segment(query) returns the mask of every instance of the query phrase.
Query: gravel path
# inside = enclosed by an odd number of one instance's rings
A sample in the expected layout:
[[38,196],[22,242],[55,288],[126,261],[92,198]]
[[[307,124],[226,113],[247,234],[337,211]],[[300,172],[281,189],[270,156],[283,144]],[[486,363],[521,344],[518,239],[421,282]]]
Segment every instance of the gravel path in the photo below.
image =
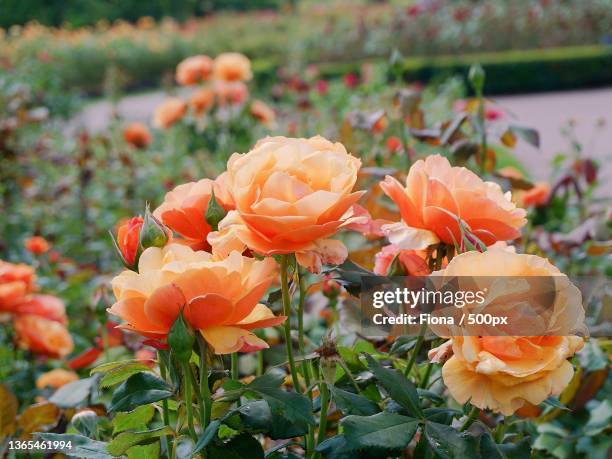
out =
[[[538,128],[542,147],[538,150],[523,142],[517,146],[516,154],[526,166],[535,180],[546,180],[550,173],[549,162],[557,153],[568,150],[569,141],[562,135],[561,128],[571,120],[575,122],[577,139],[585,145],[585,155],[599,159],[602,164],[602,178],[608,179],[606,183],[610,183],[612,176],[612,88],[548,93],[501,97],[494,100],[521,124]],[[149,121],[151,114],[155,108],[166,96],[160,91],[127,96],[118,104],[118,111],[125,120]],[[106,127],[111,117],[112,107],[108,101],[100,101],[89,104],[69,125],[68,130],[84,127],[93,132],[100,131]],[[612,196],[612,185],[608,185],[605,195]],[[596,132],[595,126],[602,121],[605,125]]]

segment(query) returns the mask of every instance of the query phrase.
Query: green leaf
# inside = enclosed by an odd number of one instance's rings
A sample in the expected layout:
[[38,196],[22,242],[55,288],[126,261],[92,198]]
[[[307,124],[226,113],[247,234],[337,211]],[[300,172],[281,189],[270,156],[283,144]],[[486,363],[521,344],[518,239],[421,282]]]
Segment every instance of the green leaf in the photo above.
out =
[[130,362],[130,363],[111,369],[105,373],[100,382],[100,387],[105,388],[113,386],[124,381],[133,375],[142,372],[151,372],[151,368],[139,362]]
[[348,447],[352,449],[375,448],[390,450],[401,450],[405,448],[414,436],[417,430],[419,423],[416,419],[392,413],[383,412],[372,416],[349,416],[343,419],[341,423]]
[[130,412],[118,413],[112,421],[113,429],[113,435],[129,430],[142,430],[146,429],[147,423],[151,421],[155,413],[154,405],[143,405]]
[[292,392],[288,392],[283,390],[278,387],[284,379],[283,374],[267,373],[253,381],[244,387],[245,391],[254,393],[265,400],[268,404],[273,415],[271,430],[277,433],[286,431],[287,423],[291,423],[300,433],[292,436],[302,435],[307,432],[309,425],[314,425],[315,423],[311,410],[311,403],[305,396]]
[[510,125],[509,130],[519,137],[521,138],[533,146],[539,148],[540,146],[540,139],[539,132],[532,128],[524,126],[516,125]]
[[330,387],[334,401],[340,410],[346,415],[354,415],[369,416],[378,413],[380,410],[378,405],[372,401],[360,395],[334,387]]
[[477,458],[477,452],[473,444],[471,446],[467,435],[463,435],[453,428],[443,424],[428,421],[425,425],[424,434],[430,446],[441,459],[460,459]]
[[219,445],[211,443],[207,449],[207,459],[242,459],[246,458],[253,459],[264,459],[264,452],[260,442],[250,435],[246,434],[242,434],[232,438],[227,442]]
[[215,419],[209,423],[209,424],[199,437],[197,442],[192,453],[195,454],[199,452],[203,449],[213,440],[217,433],[221,424],[221,420]]
[[343,435],[339,435],[325,440],[316,447],[316,451],[321,453],[325,459],[356,459],[356,454],[358,454],[349,447],[346,437]]
[[119,368],[132,364],[141,364],[140,360],[133,359],[128,360],[123,360],[110,362],[102,364],[90,370],[91,375],[98,373],[102,373],[103,374],[113,370]]
[[118,387],[113,396],[111,402],[111,411],[129,411],[133,410],[139,406],[169,398],[173,395],[171,388],[161,379],[150,373],[143,373],[134,374]]
[[70,434],[40,433],[34,433],[35,437],[41,440],[55,442],[70,442],[71,448],[57,449],[56,450],[68,456],[91,459],[112,459],[112,457],[106,450],[107,443],[90,439],[82,435]]
[[127,450],[128,459],[156,459],[160,457],[160,443],[156,441],[156,442],[144,445],[137,445],[132,447]]
[[416,344],[417,338],[416,336],[401,336],[396,338],[393,343],[390,349],[389,353],[399,355],[404,354],[411,350]]
[[516,443],[496,444],[493,438],[489,432],[485,432],[480,439],[480,457],[488,459],[529,459],[531,456],[531,449],[528,437]]
[[425,417],[420,406],[420,402],[416,388],[412,382],[399,372],[397,370],[385,368],[368,354],[365,354],[369,367],[391,398],[400,404],[412,415],[419,418]]
[[116,436],[107,446],[107,451],[114,456],[121,456],[131,447],[144,443],[150,443],[151,440],[159,438],[163,436],[174,436],[174,432],[168,425],[160,428],[152,430],[139,432],[124,432]]
[[612,403],[608,400],[604,400],[596,407],[590,410],[590,417],[584,429],[584,433],[587,435],[592,436],[598,435],[608,428],[609,428],[612,422]]
[[91,377],[82,379],[72,382],[61,387],[50,397],[49,401],[54,404],[62,408],[70,408],[78,405],[85,401],[90,394],[96,380],[96,377]]
[[554,397],[551,396],[544,400],[542,403],[553,407],[557,409],[563,410],[566,411],[571,411],[570,409],[559,401],[558,398]]

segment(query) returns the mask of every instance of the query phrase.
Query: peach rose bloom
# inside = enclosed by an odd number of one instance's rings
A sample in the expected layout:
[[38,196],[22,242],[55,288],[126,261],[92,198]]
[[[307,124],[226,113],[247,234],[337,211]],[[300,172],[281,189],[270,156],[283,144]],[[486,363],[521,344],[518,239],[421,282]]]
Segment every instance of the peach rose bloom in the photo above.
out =
[[319,271],[322,263],[339,264],[347,257],[347,251],[342,242],[328,238],[352,222],[352,207],[365,192],[352,192],[361,164],[360,160],[350,155],[340,143],[333,143],[319,136],[307,139],[278,137],[268,137],[258,141],[252,150],[245,154],[234,154],[229,160],[227,173],[236,211],[230,212],[219,225],[219,231],[210,234],[208,240],[213,248],[213,252],[222,256],[232,250],[241,251],[248,248],[262,255],[284,254],[295,253],[300,264],[314,271]]
[[140,215],[129,219],[122,220],[117,227],[116,234],[116,239],[117,245],[126,264],[130,266],[134,265],[138,253],[140,237],[140,233],[144,220]]
[[[506,304],[515,311],[508,314],[509,329],[529,330],[532,322],[543,322],[544,330],[551,331],[551,336],[488,336],[464,330],[463,336],[456,332],[439,350],[431,350],[430,355],[434,358],[447,353],[444,349],[452,346],[452,356],[443,366],[442,373],[444,381],[451,395],[460,403],[470,402],[477,407],[511,415],[527,402],[537,405],[550,396],[558,396],[571,380],[574,370],[568,359],[582,348],[584,340],[575,333],[585,333],[584,314],[580,292],[560,271],[544,259],[533,255],[517,254],[503,247],[494,247],[483,253],[469,252],[457,256],[451,260],[446,269],[433,273],[444,276],[474,276],[480,289],[487,288],[487,307],[502,307]],[[544,312],[535,317],[529,317],[517,312],[520,302],[513,302],[523,292],[510,290],[518,278],[507,279],[507,276],[518,276],[522,278],[532,276],[544,277],[551,280],[554,287],[554,299]],[[439,336],[450,336],[443,332],[432,327]],[[529,301],[536,299],[532,294]],[[526,323],[519,323],[522,317]]]
[[44,373],[37,378],[36,383],[36,387],[39,389],[43,389],[47,387],[50,387],[54,389],[57,389],[67,384],[78,380],[79,378],[77,374],[73,371],[57,368]]
[[25,264],[15,264],[0,260],[0,313],[5,312],[14,312],[14,307],[29,293],[33,290],[35,279],[34,268]]
[[204,80],[208,79],[212,71],[213,65],[213,61],[209,56],[203,55],[195,55],[197,56],[192,56],[185,59],[179,63],[176,69],[176,75],[175,77],[178,84],[183,85],[193,85],[199,83]]
[[123,135],[126,142],[136,148],[142,149],[148,147],[152,141],[152,136],[148,128],[145,124],[138,122],[133,122],[128,125],[123,131]]
[[397,255],[399,262],[405,271],[406,275],[415,276],[427,276],[431,273],[425,259],[425,251],[403,250],[392,244],[383,247],[375,256],[374,273],[381,276],[386,276],[391,265]]
[[265,126],[271,126],[274,124],[276,117],[274,110],[267,105],[263,102],[259,100],[255,100],[251,105],[250,110],[251,115]]
[[390,241],[404,249],[423,249],[440,241],[450,245],[461,241],[460,222],[486,245],[490,245],[498,241],[512,240],[520,235],[519,229],[526,223],[525,210],[517,208],[512,201],[510,192],[504,193],[498,184],[484,181],[474,173],[463,167],[452,167],[446,158],[439,155],[432,155],[423,160],[419,160],[411,166],[404,186],[393,177],[387,176],[381,184],[382,189],[398,205],[403,223],[388,225],[384,229]]
[[171,97],[167,99],[159,106],[155,110],[153,120],[153,125],[160,129],[167,129],[183,118],[187,110],[187,106],[185,102],[179,98],[175,97]]
[[19,347],[26,349],[35,354],[42,355],[54,358],[62,358],[69,354],[73,349],[73,342],[70,334],[63,324],[56,321],[35,315],[29,314],[23,314],[15,317],[14,324],[17,340]]
[[49,251],[50,245],[48,241],[44,238],[40,236],[34,236],[27,238],[24,242],[25,248],[30,252],[35,255],[40,255],[45,253]]
[[527,190],[521,190],[517,195],[517,202],[523,207],[540,207],[544,205],[548,202],[551,190],[551,188],[549,184],[545,182],[540,182],[536,184],[531,189]]
[[167,193],[162,204],[155,210],[153,215],[171,229],[183,237],[186,243],[195,249],[210,249],[207,238],[212,229],[206,220],[205,216],[213,189],[217,202],[226,210],[234,209],[233,200],[228,189],[227,174],[223,173],[215,180],[205,179],[180,185]]
[[194,113],[199,115],[204,113],[210,110],[214,106],[215,100],[215,93],[212,88],[204,87],[196,90],[191,94],[189,100],[189,104],[194,112]]
[[64,302],[60,298],[50,295],[37,294],[27,296],[15,306],[15,314],[21,314],[36,315],[59,323],[63,325],[67,325],[68,321],[67,315],[66,315]]
[[221,80],[214,83],[213,88],[216,97],[220,106],[231,105],[239,105],[244,103],[249,98],[249,90],[245,83],[238,81],[229,82]]
[[261,261],[243,256],[235,251],[219,262],[206,252],[193,250],[185,245],[171,244],[161,249],[152,247],[145,250],[139,259],[139,273],[126,270],[113,279],[112,285],[117,301],[108,311],[127,322],[121,327],[153,339],[165,339],[181,309],[188,324],[201,333],[217,354],[225,354],[243,350],[261,349],[268,347],[267,343],[256,336],[251,330],[281,324],[286,318],[276,316],[259,301],[276,278],[276,262],[270,258]]
[[252,78],[251,63],[249,59],[241,53],[232,52],[230,53],[223,53],[215,58],[213,66],[213,74],[215,79],[226,81],[247,81]]

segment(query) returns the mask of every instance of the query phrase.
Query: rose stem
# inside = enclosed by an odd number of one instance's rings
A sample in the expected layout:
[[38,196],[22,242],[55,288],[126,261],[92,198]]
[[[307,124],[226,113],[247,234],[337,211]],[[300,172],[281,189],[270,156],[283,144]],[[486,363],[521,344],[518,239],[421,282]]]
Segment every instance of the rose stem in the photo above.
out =
[[472,408],[467,418],[464,422],[462,426],[460,427],[459,431],[462,432],[466,430],[471,426],[478,416],[479,410],[476,406],[472,406]]
[[185,401],[186,413],[188,424],[188,429],[192,438],[195,444],[198,440],[195,430],[193,420],[192,404],[193,400],[192,388],[189,364],[181,361],[181,365],[183,370],[184,397]]
[[[162,401],[162,414],[164,425],[170,427],[169,416],[169,410],[167,398]],[[163,380],[166,381],[166,368],[164,360],[162,355],[162,351],[158,351],[158,359],[160,374]],[[164,435],[163,441],[168,457],[170,457],[170,452],[168,448],[168,437]]]
[[299,383],[298,375],[296,370],[291,339],[291,324],[290,320],[291,316],[291,301],[289,296],[288,279],[288,255],[284,254],[281,257],[281,286],[283,306],[283,314],[287,317],[284,326],[284,330],[286,349],[293,385],[297,393],[302,393],[301,387]]
[[211,415],[211,396],[208,381],[208,369],[206,357],[206,351],[207,345],[202,336],[198,332],[197,338],[200,362],[200,393],[204,403],[204,424],[201,428],[205,429],[210,421]]
[[[305,359],[305,348],[304,325],[304,306],[306,294],[305,276],[303,272],[298,271],[299,275],[299,291],[298,314],[298,328],[299,332],[298,339],[299,351],[303,360],[302,363],[302,371],[304,376],[306,387],[310,388],[311,382],[310,362]],[[307,457],[314,444],[314,430],[313,426],[308,426],[308,435],[305,437]],[[312,390],[308,389],[308,398],[312,401]]]

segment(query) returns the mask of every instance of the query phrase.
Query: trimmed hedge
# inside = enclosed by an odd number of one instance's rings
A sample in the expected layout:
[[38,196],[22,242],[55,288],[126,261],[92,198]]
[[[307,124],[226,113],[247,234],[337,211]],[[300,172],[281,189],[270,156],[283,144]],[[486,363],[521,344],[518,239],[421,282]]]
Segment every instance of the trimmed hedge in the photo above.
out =
[[583,46],[520,51],[508,51],[457,56],[443,56],[431,58],[409,58],[399,64],[399,68],[392,69],[391,74],[400,74],[404,80],[425,82],[447,76],[460,74],[466,77],[470,66],[475,63],[480,63],[486,71],[485,93],[490,94],[504,94],[551,91],[612,85],[612,46]]

